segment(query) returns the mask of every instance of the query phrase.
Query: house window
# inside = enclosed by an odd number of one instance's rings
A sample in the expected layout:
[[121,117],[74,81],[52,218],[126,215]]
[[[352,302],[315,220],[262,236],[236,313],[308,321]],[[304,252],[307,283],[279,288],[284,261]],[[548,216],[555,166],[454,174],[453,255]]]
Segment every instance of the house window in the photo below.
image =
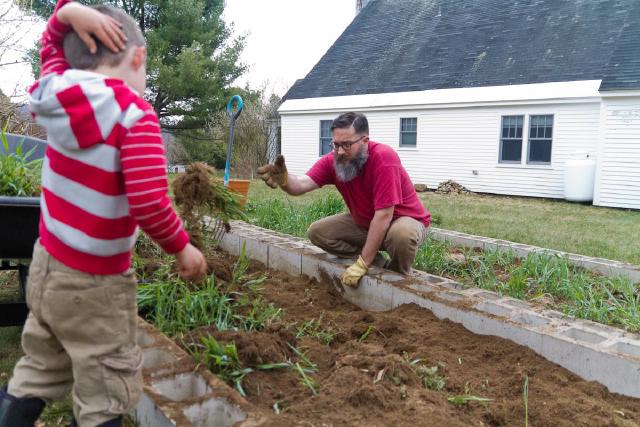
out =
[[502,126],[500,144],[499,163],[521,163],[522,151],[522,146],[523,136],[522,138],[524,116],[502,116]]
[[332,120],[320,120],[320,136],[319,151],[319,155],[322,156],[330,152],[331,148],[330,146],[332,139],[331,130]]
[[553,125],[553,115],[530,115],[528,152],[527,163],[530,164],[551,164],[552,135]]
[[400,147],[416,147],[417,143],[417,118],[401,118],[400,129]]

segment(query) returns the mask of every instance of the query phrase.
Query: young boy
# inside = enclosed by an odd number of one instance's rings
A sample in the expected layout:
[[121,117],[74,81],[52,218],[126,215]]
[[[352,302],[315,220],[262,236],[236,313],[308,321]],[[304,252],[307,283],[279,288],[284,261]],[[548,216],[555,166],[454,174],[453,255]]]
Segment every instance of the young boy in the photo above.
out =
[[74,416],[81,427],[122,426],[122,415],[134,409],[142,389],[141,375],[142,353],[136,343],[136,279],[129,266],[138,225],[167,252],[175,254],[181,275],[189,280],[199,278],[206,272],[206,263],[202,254],[192,245],[167,196],[166,164],[158,119],[151,106],[142,99],[146,83],[144,38],[135,21],[120,10],[104,6],[94,9],[64,0],[59,0],[42,37],[41,76],[30,90],[30,105],[35,119],[47,128],[48,142],[42,173],[40,238],[34,249],[27,292],[27,302],[31,310],[22,334],[22,344],[25,354],[17,364],[7,390],[0,391],[0,427],[33,426],[47,402],[63,398],[72,388]]

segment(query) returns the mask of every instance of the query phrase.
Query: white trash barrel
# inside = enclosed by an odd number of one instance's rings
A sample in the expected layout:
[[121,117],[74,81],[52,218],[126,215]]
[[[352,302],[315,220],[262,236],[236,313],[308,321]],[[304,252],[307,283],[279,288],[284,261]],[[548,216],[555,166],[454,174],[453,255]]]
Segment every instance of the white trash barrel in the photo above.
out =
[[586,152],[575,152],[565,164],[564,181],[564,196],[567,201],[584,202],[593,200],[594,186],[596,167],[596,162],[592,159],[590,154]]

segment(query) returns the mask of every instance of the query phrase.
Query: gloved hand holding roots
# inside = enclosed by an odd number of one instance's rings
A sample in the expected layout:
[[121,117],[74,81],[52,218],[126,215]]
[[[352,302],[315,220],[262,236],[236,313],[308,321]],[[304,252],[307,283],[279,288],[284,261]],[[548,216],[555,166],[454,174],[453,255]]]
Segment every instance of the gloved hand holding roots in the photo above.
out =
[[282,188],[286,187],[288,180],[288,174],[283,155],[278,155],[274,163],[262,166],[257,169],[257,173],[261,175],[261,179],[272,188],[279,186]]

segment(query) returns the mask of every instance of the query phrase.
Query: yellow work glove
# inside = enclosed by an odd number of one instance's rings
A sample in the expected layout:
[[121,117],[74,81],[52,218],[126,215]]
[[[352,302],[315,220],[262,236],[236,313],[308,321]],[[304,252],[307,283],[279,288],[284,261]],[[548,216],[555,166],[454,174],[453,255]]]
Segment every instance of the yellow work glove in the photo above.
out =
[[272,188],[277,188],[275,186],[286,187],[288,180],[288,174],[283,155],[278,155],[274,164],[270,164],[262,166],[257,169],[257,172],[265,183]]
[[343,285],[351,287],[356,288],[361,277],[367,273],[368,269],[366,264],[361,256],[359,256],[356,262],[345,270],[341,276],[341,281]]

